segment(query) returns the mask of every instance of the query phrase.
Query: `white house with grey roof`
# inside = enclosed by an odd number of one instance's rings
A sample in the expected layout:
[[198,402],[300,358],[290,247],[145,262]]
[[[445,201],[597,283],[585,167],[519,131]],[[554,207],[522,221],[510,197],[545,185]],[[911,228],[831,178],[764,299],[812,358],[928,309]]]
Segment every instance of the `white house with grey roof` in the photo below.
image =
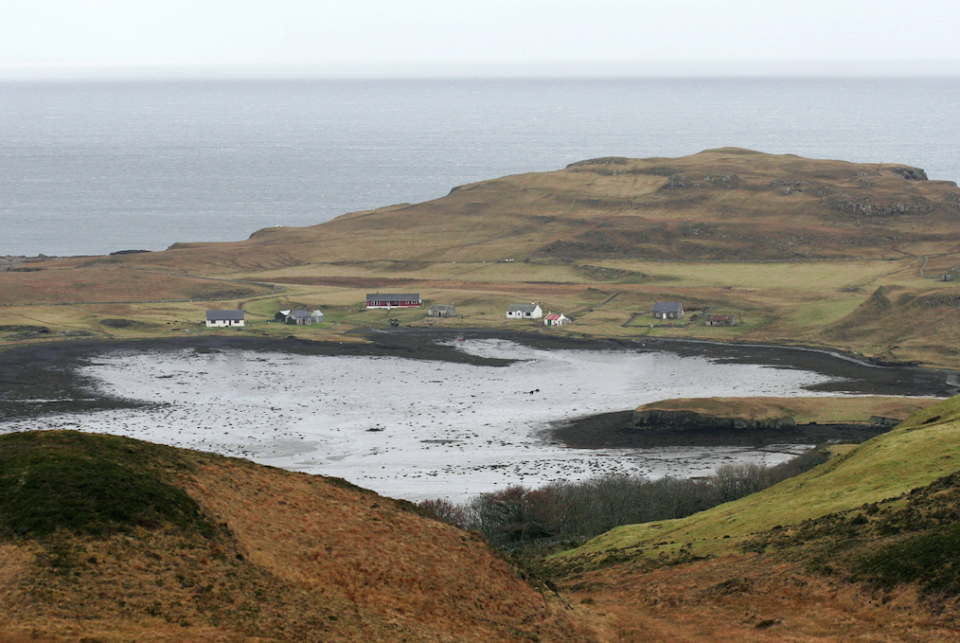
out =
[[539,305],[535,303],[529,304],[514,304],[509,306],[506,312],[506,319],[537,319],[542,318],[543,312]]
[[244,327],[244,311],[239,309],[233,310],[210,310],[206,311],[206,327]]

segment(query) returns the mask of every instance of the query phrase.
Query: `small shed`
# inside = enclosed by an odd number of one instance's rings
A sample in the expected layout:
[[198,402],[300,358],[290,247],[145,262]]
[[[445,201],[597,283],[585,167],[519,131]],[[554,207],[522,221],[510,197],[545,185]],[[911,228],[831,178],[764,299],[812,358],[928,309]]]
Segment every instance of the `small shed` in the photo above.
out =
[[542,309],[535,303],[529,304],[514,304],[509,306],[506,312],[506,319],[538,319],[543,317]]
[[679,319],[684,316],[684,312],[682,304],[678,302],[655,302],[652,311],[654,318],[661,319]]
[[733,326],[737,325],[737,320],[735,316],[731,314],[718,314],[705,315],[705,325],[710,326]]
[[206,310],[206,327],[243,327],[245,320],[244,310],[239,309],[232,310]]
[[286,324],[299,325],[308,325],[312,324],[313,320],[310,313],[304,309],[297,309],[289,312],[285,319]]
[[312,312],[310,316],[313,322],[318,323],[323,322],[324,318],[324,314],[318,309]]
[[434,304],[429,307],[428,316],[433,317],[456,317],[456,310],[455,305]]
[[375,293],[366,295],[366,306],[369,309],[382,308],[388,309],[397,308],[421,307],[423,301],[418,293]]
[[572,322],[573,320],[567,317],[562,313],[554,313],[550,312],[544,318],[544,325],[549,326],[561,326]]
[[291,310],[280,310],[274,315],[274,321],[285,322],[287,317],[291,312]]

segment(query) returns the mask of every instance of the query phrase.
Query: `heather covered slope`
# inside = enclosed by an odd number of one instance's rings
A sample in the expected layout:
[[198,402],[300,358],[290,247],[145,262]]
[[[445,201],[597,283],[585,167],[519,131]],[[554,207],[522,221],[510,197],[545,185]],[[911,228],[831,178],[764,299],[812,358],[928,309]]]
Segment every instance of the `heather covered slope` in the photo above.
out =
[[117,437],[63,432],[8,434],[0,439],[0,640],[203,641],[401,641],[586,641],[548,592],[540,593],[474,535],[418,514],[412,507],[335,480],[292,473],[202,453],[185,451]]

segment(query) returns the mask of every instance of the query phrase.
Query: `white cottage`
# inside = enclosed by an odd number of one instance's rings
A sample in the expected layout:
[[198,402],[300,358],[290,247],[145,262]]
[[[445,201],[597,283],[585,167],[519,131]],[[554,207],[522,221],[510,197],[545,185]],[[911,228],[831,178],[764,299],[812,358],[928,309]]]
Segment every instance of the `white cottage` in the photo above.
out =
[[506,312],[506,319],[538,319],[543,317],[542,309],[535,303],[529,304],[514,304],[509,306]]
[[244,310],[234,309],[236,310],[210,310],[206,311],[206,327],[244,327]]
[[549,313],[544,319],[544,326],[561,326],[572,322],[572,319],[567,317],[562,313]]

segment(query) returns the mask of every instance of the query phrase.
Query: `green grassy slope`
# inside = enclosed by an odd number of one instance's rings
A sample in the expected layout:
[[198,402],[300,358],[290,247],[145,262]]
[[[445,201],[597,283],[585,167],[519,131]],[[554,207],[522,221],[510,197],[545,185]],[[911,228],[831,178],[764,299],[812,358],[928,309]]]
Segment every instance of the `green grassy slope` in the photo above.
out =
[[931,483],[960,469],[960,400],[958,396],[913,414],[895,430],[871,440],[807,473],[750,496],[680,520],[624,526],[613,530],[561,556],[569,561],[595,564],[607,558],[672,556],[679,552],[701,555],[719,554],[732,551],[751,535],[782,525],[791,525],[897,496]]

